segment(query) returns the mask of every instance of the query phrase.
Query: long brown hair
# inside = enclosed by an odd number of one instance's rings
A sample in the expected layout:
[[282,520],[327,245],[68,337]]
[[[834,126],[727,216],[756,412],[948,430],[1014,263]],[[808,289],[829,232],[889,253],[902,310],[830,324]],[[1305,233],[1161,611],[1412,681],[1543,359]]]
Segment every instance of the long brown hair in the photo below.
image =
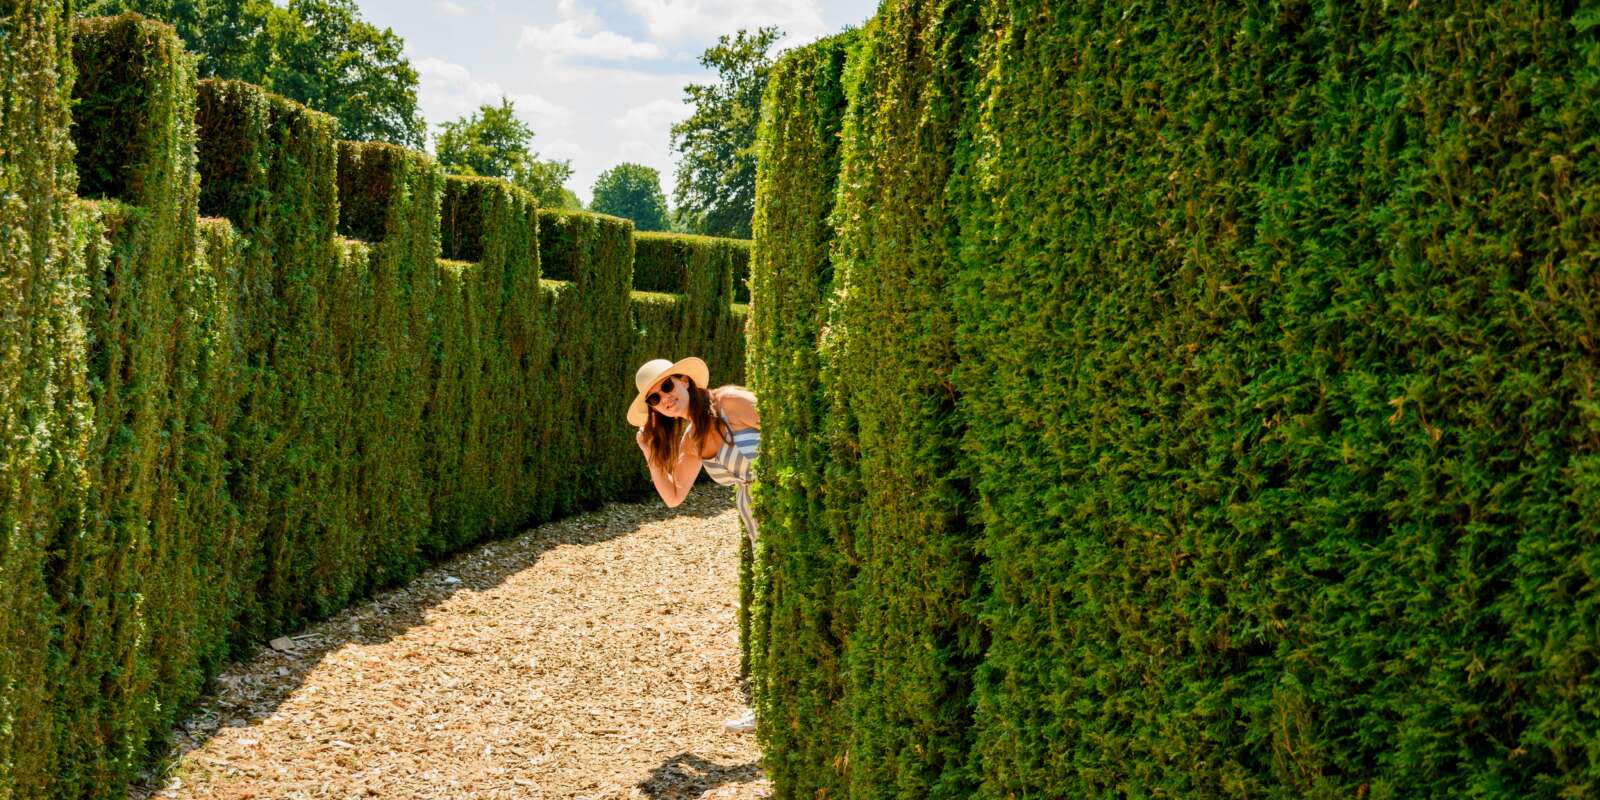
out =
[[681,443],[688,425],[692,424],[697,437],[692,444],[697,454],[706,433],[714,425],[725,442],[732,439],[731,430],[726,421],[713,411],[713,391],[696,385],[690,377],[679,374],[671,376],[674,381],[681,380],[688,384],[688,418],[668,417],[651,408],[644,428],[652,462],[668,472],[668,477],[681,452]]

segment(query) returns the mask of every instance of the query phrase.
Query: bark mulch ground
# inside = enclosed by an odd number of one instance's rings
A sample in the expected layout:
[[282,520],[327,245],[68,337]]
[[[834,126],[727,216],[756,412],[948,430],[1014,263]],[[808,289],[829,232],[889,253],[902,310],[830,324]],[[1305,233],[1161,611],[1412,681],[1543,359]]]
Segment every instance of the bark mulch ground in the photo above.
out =
[[300,632],[282,637],[220,675],[197,711],[175,733],[177,747],[162,771],[129,796],[135,798],[588,798],[761,798],[770,796],[753,734],[724,732],[721,722],[743,710],[746,699],[738,676],[737,603],[738,518],[727,492],[702,485],[676,510],[658,503],[614,504],[475,549],[431,570],[413,582]]

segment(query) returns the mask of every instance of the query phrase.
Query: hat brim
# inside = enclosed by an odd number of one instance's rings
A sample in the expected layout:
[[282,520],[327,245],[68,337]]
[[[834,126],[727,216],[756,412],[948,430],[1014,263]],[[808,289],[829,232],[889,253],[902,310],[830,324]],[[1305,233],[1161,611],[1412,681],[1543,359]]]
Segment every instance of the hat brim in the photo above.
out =
[[704,361],[697,357],[691,356],[681,360],[662,370],[647,386],[645,391],[640,391],[634,399],[627,412],[627,418],[630,424],[636,427],[642,427],[648,419],[650,410],[645,401],[649,386],[654,386],[664,375],[683,374],[689,377],[701,388],[709,388],[709,370]]

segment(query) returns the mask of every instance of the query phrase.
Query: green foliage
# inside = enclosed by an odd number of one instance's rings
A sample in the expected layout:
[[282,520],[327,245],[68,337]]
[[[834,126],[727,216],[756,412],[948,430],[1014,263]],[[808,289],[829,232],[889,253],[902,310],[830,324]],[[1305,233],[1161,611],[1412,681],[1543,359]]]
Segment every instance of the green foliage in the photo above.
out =
[[625,422],[627,407],[632,398],[632,369],[628,364],[633,351],[633,336],[583,335],[583,331],[632,331],[629,296],[632,279],[634,244],[632,223],[616,217],[545,209],[539,212],[540,264],[545,276],[572,282],[573,290],[559,292],[554,298],[555,349],[552,355],[550,397],[562,397],[583,405],[579,415],[555,435],[563,445],[555,449],[574,454],[564,485],[553,487],[559,514],[570,508],[592,508],[601,500],[639,489],[641,464],[632,430]]
[[175,300],[192,276],[198,188],[194,152],[194,71],[171,27],[130,15],[75,24],[76,143],[88,193],[116,196],[120,201],[82,210],[81,255],[88,292],[82,310],[89,358],[84,367],[93,417],[86,464],[90,491],[58,533],[47,568],[56,605],[59,657],[76,668],[52,671],[47,683],[54,711],[52,742],[58,769],[52,783],[65,796],[106,796],[138,768],[149,740],[167,720],[160,713],[163,692],[194,690],[192,686],[156,683],[191,666],[189,631],[154,635],[151,622],[185,611],[183,593],[196,589],[188,580],[141,587],[142,577],[168,558],[183,557],[195,535],[173,499],[186,484],[184,397],[168,366],[191,330]]
[[[781,795],[812,792],[841,760],[849,763],[851,797],[1589,797],[1599,783],[1595,552],[1600,552],[1600,417],[1595,400],[1600,157],[1590,145],[1600,122],[1599,44],[1590,15],[1567,4],[1148,7],[1013,0],[943,5],[897,0],[880,9],[850,66],[831,291],[810,302],[814,272],[768,261],[816,241],[814,216],[789,211],[806,190],[804,169],[769,165],[756,230],[752,379],[763,400],[763,462],[780,473],[761,487],[767,594],[756,601],[774,631],[755,665],[769,760]],[[823,520],[804,523],[810,548],[832,548],[859,568],[845,601],[849,749],[818,753],[833,716],[783,717],[817,661],[772,660],[786,595],[804,572],[778,552],[819,493]],[[775,80],[761,162],[806,153],[803,121],[826,119],[815,99],[777,100],[788,77]],[[826,423],[820,433],[793,414],[820,381],[795,365],[817,327]],[[857,466],[863,501],[856,512],[835,502]]]
[[685,99],[695,109],[689,118],[671,127],[671,145],[681,158],[677,166],[674,200],[686,232],[749,239],[755,199],[756,158],[755,148],[762,98],[773,59],[768,52],[783,33],[775,27],[764,27],[752,33],[743,29],[733,36],[724,35],[700,56],[700,65],[717,71],[717,83],[685,86]]
[[[389,145],[335,142],[335,120],[247,83],[201,81],[170,26],[133,16],[79,21],[70,62],[61,7],[27,5],[0,20],[0,86],[0,289],[0,605],[0,797],[120,797],[230,650],[330,613],[356,596],[412,576],[427,559],[530,522],[645,488],[623,414],[638,336],[627,298],[634,257],[630,223],[612,218],[573,214],[558,221],[550,243],[577,284],[539,283],[539,222],[531,197],[498,180],[445,178],[428,156]],[[732,322],[706,329],[724,341],[678,345],[731,362],[743,355]],[[85,191],[100,199],[74,200],[73,134]],[[476,263],[437,261],[442,249]]]
[[[581,201],[573,191],[563,185],[559,191],[557,201],[549,204],[550,207],[567,210],[577,211],[583,209],[583,205]],[[544,162],[553,164],[558,162]]]
[[656,170],[639,164],[623,163],[600,174],[594,186],[591,210],[632,220],[638,231],[664,231],[670,228],[669,212]]
[[709,308],[720,308],[733,302],[732,282],[736,264],[748,261],[749,241],[722,238],[655,232],[646,232],[635,236],[634,288],[639,291],[663,292],[695,295],[697,302]]
[[355,393],[350,404],[357,419],[351,425],[362,480],[353,489],[362,506],[357,527],[363,540],[358,557],[344,556],[339,563],[365,573],[363,589],[394,584],[419,572],[425,556],[443,550],[430,536],[430,494],[427,481],[428,429],[417,422],[427,416],[429,399],[435,397],[437,332],[433,317],[443,278],[436,264],[440,251],[439,216],[443,174],[427,155],[388,144],[339,142],[340,234],[364,239],[368,245],[364,283],[359,296],[363,302],[357,361],[351,384]]
[[847,548],[848,529],[832,530],[824,505],[856,501],[826,474],[829,461],[846,462],[845,449],[828,442],[830,375],[824,375],[820,344],[834,275],[828,253],[835,233],[827,218],[833,209],[839,164],[839,138],[845,106],[843,71],[857,33],[846,33],[785,54],[774,67],[764,102],[753,229],[757,240],[749,260],[751,287],[760,299],[749,321],[749,381],[760,401],[763,429],[760,465],[763,478],[753,493],[761,524],[760,553],[751,668],[766,769],[779,797],[847,796],[844,755],[849,749],[850,726],[845,701],[844,644],[848,634],[846,591],[853,573]]
[[356,0],[289,0],[286,22],[274,38],[275,61],[268,85],[273,91],[334,116],[339,122],[339,135],[344,139],[387,141],[412,147],[422,147],[427,127],[417,107],[418,74],[405,55],[404,41],[389,28],[380,29],[361,19]]
[[750,280],[752,249],[753,242],[749,240],[733,240],[737,243],[733,252],[732,277],[734,303],[747,305],[750,301]]
[[[1600,613],[1592,586],[1600,523],[1595,463],[1596,191],[1600,157],[1582,145],[1600,126],[1600,85],[1592,78],[1600,44],[1554,3],[1478,8],[1380,6],[1141,10],[997,3],[973,187],[964,206],[959,377],[986,536],[993,645],[981,675],[979,751],[988,795],[1103,795],[1133,784],[1152,794],[1251,797],[1580,797],[1600,786],[1598,687],[1587,677],[1600,652],[1587,630]],[[1106,90],[1112,80],[1141,86],[1136,96]],[[1037,216],[1042,203],[1071,211]]]
[[88,408],[82,361],[86,350],[80,304],[86,289],[81,261],[75,258],[84,230],[67,203],[73,188],[72,147],[68,134],[69,81],[39,79],[43,75],[71,75],[69,33],[59,1],[15,0],[0,13],[0,117],[0,345],[0,587],[0,798],[41,794],[53,776],[51,707],[45,676],[59,664],[47,645],[55,633],[45,556],[59,527],[79,508],[87,485]]
[[172,24],[190,51],[198,55],[200,76],[249,81],[336,117],[341,137],[352,139],[390,141],[414,147],[422,146],[426,127],[417,107],[418,74],[404,55],[404,41],[389,28],[380,29],[361,19],[355,0],[291,0],[285,8],[266,0],[224,0],[203,3],[192,0],[90,0],[78,12],[87,17],[134,12]]
[[983,647],[969,601],[975,590],[977,566],[958,451],[962,429],[949,376],[954,363],[954,309],[945,284],[955,267],[955,220],[943,200],[960,132],[976,19],[972,4],[941,4],[926,0],[887,2],[865,29],[858,57],[850,63],[849,108],[844,121],[833,265],[840,290],[837,356],[828,366],[859,429],[861,502],[869,511],[852,535],[857,563],[855,619],[848,643],[849,705],[853,740],[849,760],[849,791],[857,797],[970,797],[973,786],[965,764],[971,740],[970,676]]
[[248,243],[241,258],[237,318],[243,365],[240,372],[241,409],[231,433],[232,491],[245,540],[253,542],[249,607],[239,610],[239,635],[255,637],[278,631],[336,607],[351,592],[350,577],[328,566],[354,537],[356,510],[348,489],[336,480],[349,471],[348,428],[350,372],[339,369],[339,349],[332,332],[339,323],[325,298],[344,258],[333,241],[339,213],[334,119],[247,84],[210,80],[200,82],[198,121],[202,212],[231,220]]
[[541,441],[576,412],[567,402],[545,402],[545,385],[555,339],[540,291],[537,204],[533,197],[499,179],[451,177],[445,181],[441,216],[443,255],[464,261],[447,263],[442,274],[436,390],[428,411],[432,435],[427,463],[432,472],[434,536],[446,550],[462,547],[486,535],[551,516],[555,512],[539,487],[557,459],[578,457],[542,449]]
[[530,193],[545,207],[568,208],[577,200],[562,185],[572,175],[569,161],[542,161],[530,150],[535,132],[516,117],[513,102],[503,97],[499,106],[484,104],[472,115],[441,125],[436,141],[436,153],[440,164],[453,174],[504,178]]

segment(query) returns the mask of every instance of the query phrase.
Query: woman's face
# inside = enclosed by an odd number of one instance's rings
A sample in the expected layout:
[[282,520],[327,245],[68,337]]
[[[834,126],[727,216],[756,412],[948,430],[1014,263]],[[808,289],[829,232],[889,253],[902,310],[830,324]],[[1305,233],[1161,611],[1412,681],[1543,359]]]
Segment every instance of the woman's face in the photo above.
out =
[[688,416],[689,381],[684,375],[670,375],[657,382],[649,391],[660,398],[650,407],[656,412],[668,417],[683,418]]

